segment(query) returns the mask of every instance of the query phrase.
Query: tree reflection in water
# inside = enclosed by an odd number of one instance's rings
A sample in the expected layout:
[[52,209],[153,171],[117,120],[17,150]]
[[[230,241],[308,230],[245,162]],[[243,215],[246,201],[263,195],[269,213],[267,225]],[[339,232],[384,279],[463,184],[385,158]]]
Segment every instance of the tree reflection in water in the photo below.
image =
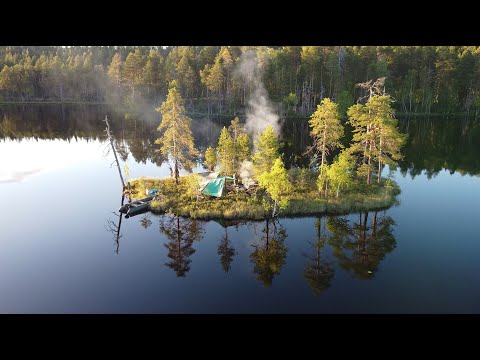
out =
[[225,272],[229,272],[234,257],[237,253],[233,246],[228,234],[228,227],[235,226],[236,230],[241,222],[237,220],[224,220],[218,219],[214,221],[221,225],[224,229],[224,233],[221,238],[220,242],[217,249],[217,253],[220,257],[220,261],[222,268]]
[[[112,212],[117,218],[118,216],[118,222],[116,222],[110,219],[107,219],[105,225],[104,224],[105,229],[111,233],[112,233],[114,239],[115,247],[115,254],[119,255],[119,245],[120,245],[119,241],[122,236],[120,232],[123,214],[119,212]],[[123,193],[121,201],[121,206],[125,205],[124,204],[125,199],[125,195]]]
[[231,264],[236,253],[235,248],[232,246],[228,236],[228,232],[227,228],[225,228],[225,232],[222,238],[218,247],[218,255],[220,256],[220,260],[222,267],[225,272],[229,271],[231,267]]
[[324,248],[327,242],[327,237],[325,233],[324,225],[322,234],[322,217],[318,217],[316,221],[317,237],[316,241],[313,243],[309,241],[309,244],[313,247],[314,251],[313,255],[304,255],[310,260],[306,262],[304,269],[304,277],[315,295],[319,295],[325,291],[330,286],[334,276],[334,271],[333,264],[325,259],[322,259],[321,254],[322,249]]
[[287,254],[287,249],[284,242],[287,236],[286,229],[279,224],[275,224],[275,220],[267,219],[264,229],[262,230],[263,234],[260,240],[260,244],[253,244],[254,250],[250,255],[250,260],[254,266],[253,272],[257,275],[257,279],[260,280],[265,287],[271,286],[274,277],[280,273],[281,269],[285,263],[285,259]]
[[[331,286],[335,275],[335,265],[329,257],[328,245],[340,267],[349,272],[357,279],[372,279],[386,255],[395,249],[397,243],[393,233],[395,221],[384,212],[359,213],[352,221],[346,216],[318,217],[315,223],[317,237],[314,241],[308,241],[310,251],[303,254],[307,259],[304,264],[303,275],[314,295],[321,295]],[[178,277],[185,277],[191,266],[191,257],[196,251],[193,247],[193,242],[201,240],[205,236],[204,222],[174,215],[165,215],[160,217],[160,230],[166,237],[168,241],[165,245],[169,261],[164,264],[175,272]],[[253,265],[253,271],[259,281],[266,287],[272,286],[274,277],[278,275],[285,264],[287,253],[286,245],[287,231],[277,220],[267,219],[264,223],[260,239],[252,245],[254,249],[250,256],[250,261]],[[217,248],[221,266],[225,272],[229,272],[234,258],[237,253],[229,236],[227,226],[223,225],[224,231]],[[106,227],[114,236],[117,254],[119,249],[121,218],[119,216],[118,223],[108,220]],[[151,224],[151,215],[147,213],[138,221],[146,230]],[[249,223],[256,228],[258,223]]]
[[165,235],[169,242],[164,246],[169,250],[167,255],[170,260],[165,265],[175,271],[178,277],[185,277],[187,272],[190,270],[191,259],[190,258],[196,251],[193,247],[193,241],[202,239],[204,235],[205,231],[202,223],[194,219],[181,217],[177,215],[165,215],[160,218],[160,231]]
[[141,225],[144,229],[147,229],[150,225],[151,227],[152,222],[150,218],[150,213],[145,213],[140,219],[139,221]]
[[368,223],[369,213],[360,213],[358,220],[351,225],[345,218],[337,217],[330,217],[327,221],[327,228],[331,235],[329,243],[340,266],[344,269],[352,273],[355,278],[364,279],[372,279],[377,270],[382,259],[396,247],[396,240],[393,234],[393,227],[395,223],[391,217],[386,215],[384,211],[379,217],[378,212],[373,212],[373,218],[370,224]]

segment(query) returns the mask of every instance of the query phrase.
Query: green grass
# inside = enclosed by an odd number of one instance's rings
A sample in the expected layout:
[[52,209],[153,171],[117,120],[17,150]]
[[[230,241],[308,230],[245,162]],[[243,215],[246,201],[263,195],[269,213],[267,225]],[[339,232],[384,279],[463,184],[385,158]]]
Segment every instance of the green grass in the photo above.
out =
[[[260,220],[270,215],[270,211],[265,210],[262,201],[263,196],[260,190],[256,196],[250,196],[244,193],[232,194],[225,195],[221,198],[206,197],[197,199],[195,192],[189,185],[190,176],[180,177],[180,183],[176,187],[174,179],[164,179],[144,178],[129,180],[132,187],[131,197],[137,199],[146,197],[145,189],[156,188],[160,194],[157,200],[150,202],[150,210],[155,213],[171,212],[180,215],[200,219],[227,219]],[[334,194],[326,197],[321,197],[317,190],[312,189],[308,191],[298,191],[289,195],[289,205],[281,211],[279,215],[289,217],[322,214],[344,214],[353,212],[379,210],[389,208],[397,202],[396,197],[400,192],[398,185],[390,180],[384,180],[381,186],[374,184],[367,187],[361,183],[356,185],[354,189],[342,194],[337,198]]]

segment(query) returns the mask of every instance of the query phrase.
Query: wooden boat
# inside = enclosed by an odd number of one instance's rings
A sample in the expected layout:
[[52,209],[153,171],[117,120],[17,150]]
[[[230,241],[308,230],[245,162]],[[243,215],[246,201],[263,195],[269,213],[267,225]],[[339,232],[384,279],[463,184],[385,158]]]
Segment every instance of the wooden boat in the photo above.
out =
[[148,204],[155,198],[155,196],[151,196],[146,198],[134,201],[124,205],[119,208],[119,212],[122,213],[126,214],[126,217],[132,216],[137,214],[148,208]]

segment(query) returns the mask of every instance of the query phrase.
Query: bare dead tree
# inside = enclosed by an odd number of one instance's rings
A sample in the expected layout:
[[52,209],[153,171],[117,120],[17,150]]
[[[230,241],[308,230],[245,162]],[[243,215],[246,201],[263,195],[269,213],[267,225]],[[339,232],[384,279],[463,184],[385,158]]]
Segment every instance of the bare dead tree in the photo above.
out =
[[113,142],[114,138],[110,131],[110,128],[107,116],[106,115],[104,121],[106,124],[106,128],[105,130],[108,141],[109,140],[115,159],[115,160],[119,174],[122,184],[123,189],[125,189],[126,185],[121,172],[120,166],[115,148]]
[[108,219],[106,225],[104,226],[106,230],[112,233],[116,247],[115,252],[117,255],[119,252],[119,241],[122,236],[120,233],[121,222],[122,218],[121,214],[118,214],[114,213],[115,215],[119,217],[118,224],[116,223],[112,220]]
[[374,81],[370,80],[366,82],[356,84],[356,87],[358,87],[366,91],[367,94],[365,96],[361,97],[357,100],[357,103],[367,98],[368,98],[368,100],[375,95],[384,95],[385,93],[385,88],[384,84],[385,84],[386,77],[381,77]]

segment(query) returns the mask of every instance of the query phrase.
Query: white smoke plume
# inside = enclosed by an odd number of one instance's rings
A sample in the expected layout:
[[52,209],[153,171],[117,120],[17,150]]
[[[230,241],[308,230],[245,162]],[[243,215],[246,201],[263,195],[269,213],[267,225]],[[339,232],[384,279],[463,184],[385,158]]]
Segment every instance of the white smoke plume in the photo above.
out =
[[239,173],[242,183],[247,189],[255,183],[251,176],[253,163],[250,161],[246,161],[246,160],[242,162]]
[[268,125],[272,125],[277,135],[279,135],[281,130],[281,125],[279,117],[274,111],[269,99],[268,94],[262,82],[262,70],[255,52],[253,51],[248,51],[243,54],[239,65],[237,71],[245,83],[245,85],[250,92],[249,106],[247,109],[247,118],[245,127],[250,136],[255,140],[259,133],[263,132]]

